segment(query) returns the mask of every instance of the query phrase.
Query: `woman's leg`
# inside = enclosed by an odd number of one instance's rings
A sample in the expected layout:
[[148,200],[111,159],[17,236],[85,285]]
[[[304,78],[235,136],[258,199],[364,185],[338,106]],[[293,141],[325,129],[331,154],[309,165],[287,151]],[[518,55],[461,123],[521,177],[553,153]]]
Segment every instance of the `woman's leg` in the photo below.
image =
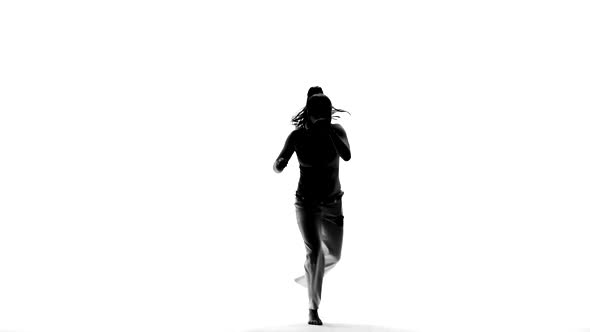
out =
[[298,225],[304,241],[306,250],[305,273],[308,287],[309,309],[317,310],[319,306],[321,299],[322,284],[325,264],[321,238],[320,236],[322,211],[317,204],[310,205],[306,205],[301,201],[296,201],[296,213]]
[[[320,238],[322,249],[324,253],[324,275],[333,268],[340,259],[343,239],[343,224],[344,218],[342,210],[342,199],[341,196],[330,202],[324,203],[321,207],[322,211],[322,218],[320,224]],[[307,279],[305,275],[295,278],[296,282],[305,287],[307,287]]]
[[325,272],[331,270],[336,264],[340,260],[342,247],[343,235],[343,225],[344,217],[342,211],[342,202],[341,197],[335,200],[322,205],[323,212],[321,226],[321,240],[326,249],[325,262]]

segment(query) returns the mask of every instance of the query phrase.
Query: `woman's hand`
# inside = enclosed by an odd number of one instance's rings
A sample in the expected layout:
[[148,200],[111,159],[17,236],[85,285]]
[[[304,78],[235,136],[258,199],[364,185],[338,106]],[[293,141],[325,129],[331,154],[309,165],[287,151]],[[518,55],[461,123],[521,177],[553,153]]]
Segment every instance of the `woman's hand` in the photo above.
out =
[[287,165],[287,161],[285,158],[279,157],[275,162],[274,166],[273,168],[276,173],[281,173],[283,170]]
[[329,134],[330,130],[332,129],[331,127],[331,123],[330,119],[319,119],[312,125],[312,129],[315,133],[322,134]]

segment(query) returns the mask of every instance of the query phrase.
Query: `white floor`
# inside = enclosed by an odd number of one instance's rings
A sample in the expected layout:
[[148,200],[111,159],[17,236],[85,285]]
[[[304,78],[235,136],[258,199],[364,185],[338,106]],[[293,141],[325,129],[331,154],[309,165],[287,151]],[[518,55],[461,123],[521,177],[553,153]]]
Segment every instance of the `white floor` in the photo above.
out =
[[256,329],[251,329],[243,332],[320,332],[318,331],[327,332],[400,332],[406,332],[407,330],[396,329],[384,327],[368,325],[340,324],[325,324],[321,326],[311,326],[307,324],[293,324],[295,325],[277,326],[267,327]]

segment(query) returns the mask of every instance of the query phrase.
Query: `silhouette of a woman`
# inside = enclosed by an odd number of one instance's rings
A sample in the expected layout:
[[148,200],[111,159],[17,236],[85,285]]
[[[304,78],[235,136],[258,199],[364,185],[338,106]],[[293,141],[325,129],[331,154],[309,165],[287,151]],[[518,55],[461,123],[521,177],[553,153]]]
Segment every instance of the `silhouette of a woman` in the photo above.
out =
[[342,192],[339,179],[339,159],[350,160],[351,154],[346,133],[342,125],[330,123],[334,113],[343,111],[333,107],[329,98],[323,94],[321,87],[309,88],[306,106],[291,120],[296,127],[288,136],[283,148],[273,166],[274,172],[281,173],[295,151],[300,165],[300,177],[295,197],[296,219],[306,247],[305,275],[294,280],[308,288],[309,306],[309,325],[323,325],[317,311],[321,298],[322,285],[324,273],[333,268],[340,258],[343,235]]

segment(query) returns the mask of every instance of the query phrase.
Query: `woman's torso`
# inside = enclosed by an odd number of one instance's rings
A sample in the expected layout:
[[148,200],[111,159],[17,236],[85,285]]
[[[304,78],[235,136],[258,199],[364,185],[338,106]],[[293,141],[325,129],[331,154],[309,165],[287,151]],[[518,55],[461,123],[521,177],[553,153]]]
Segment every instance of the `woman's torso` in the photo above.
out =
[[300,166],[300,177],[297,190],[297,195],[309,199],[318,199],[320,200],[337,195],[341,192],[339,177],[339,157],[328,135],[326,134],[316,134],[304,128],[298,128],[295,143],[295,150]]

